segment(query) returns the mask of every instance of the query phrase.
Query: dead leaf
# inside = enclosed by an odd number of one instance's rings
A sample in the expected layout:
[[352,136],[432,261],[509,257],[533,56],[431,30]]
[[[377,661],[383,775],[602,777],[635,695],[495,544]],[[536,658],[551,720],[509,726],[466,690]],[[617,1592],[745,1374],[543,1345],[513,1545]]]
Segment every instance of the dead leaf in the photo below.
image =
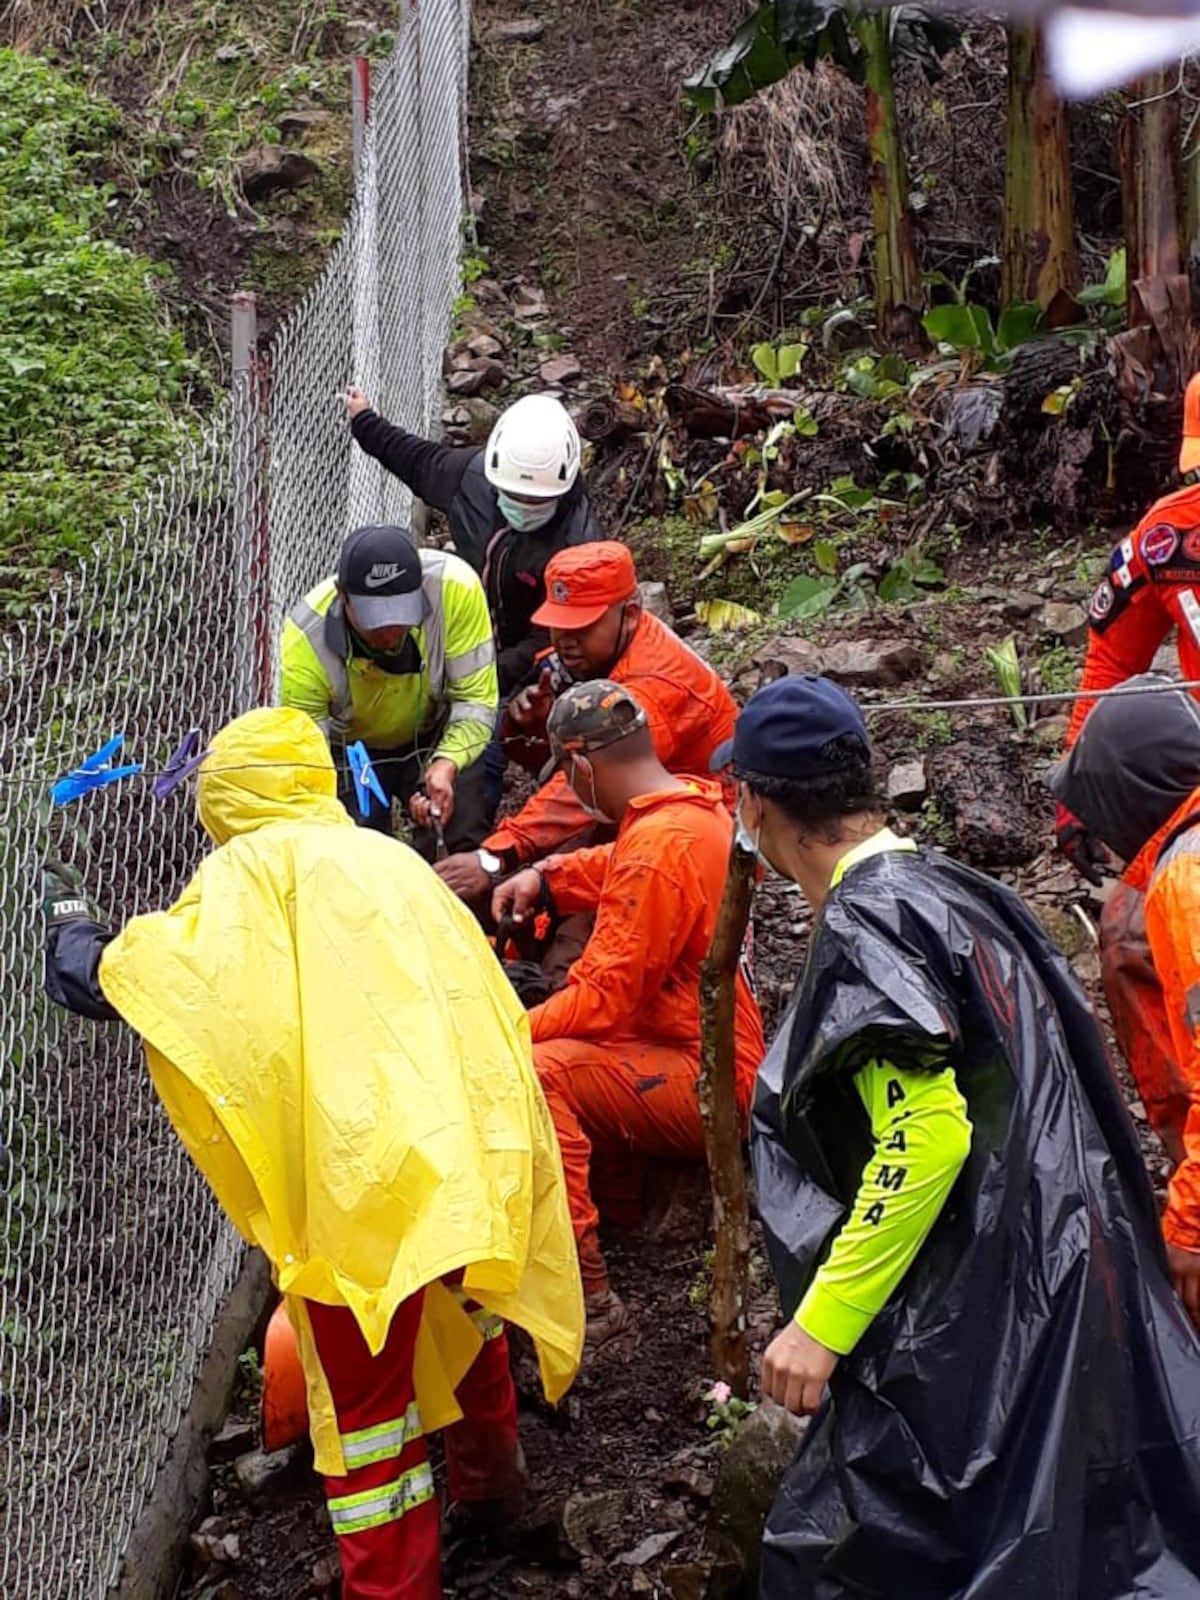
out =
[[814,538],[816,530],[813,525],[793,522],[781,522],[778,526],[777,531],[780,538],[790,545],[797,545],[809,542]]
[[728,600],[716,599],[698,602],[695,608],[698,617],[713,632],[754,625],[763,621],[763,615],[753,609]]

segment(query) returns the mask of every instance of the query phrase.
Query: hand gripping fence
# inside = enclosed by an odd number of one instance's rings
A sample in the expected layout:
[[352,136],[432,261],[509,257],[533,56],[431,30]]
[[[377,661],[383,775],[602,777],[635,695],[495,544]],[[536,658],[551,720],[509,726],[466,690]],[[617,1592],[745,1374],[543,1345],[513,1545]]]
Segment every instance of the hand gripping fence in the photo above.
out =
[[287,608],[333,569],[341,538],[355,523],[403,518],[408,494],[352,445],[337,391],[358,381],[385,414],[417,431],[434,431],[440,407],[442,355],[457,289],[468,40],[468,0],[421,0],[419,11],[406,9],[392,56],[376,75],[352,215],[320,281],[279,330],[267,359],[271,400],[264,416],[261,365],[244,361],[231,393],[115,539],[0,645],[0,1199],[0,1419],[4,1500],[0,1595],[41,1600],[93,1600],[122,1580],[122,1558],[191,1396],[219,1312],[242,1267],[243,1249],[195,1172],[156,1101],[136,1040],[123,1024],[91,1024],[60,1014],[42,996],[41,858],[60,854],[78,866],[112,924],[171,902],[204,852],[186,785],[160,805],[138,779],[95,792],[54,813],[32,775],[68,772],[118,730],[135,758],[158,770],[192,726],[210,735],[236,713],[274,698],[277,637]]

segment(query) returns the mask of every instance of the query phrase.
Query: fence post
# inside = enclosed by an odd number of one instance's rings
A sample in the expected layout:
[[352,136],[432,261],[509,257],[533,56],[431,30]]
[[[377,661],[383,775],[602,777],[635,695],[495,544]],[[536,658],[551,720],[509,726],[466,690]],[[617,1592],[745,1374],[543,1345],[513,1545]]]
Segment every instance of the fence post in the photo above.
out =
[[360,173],[370,101],[370,62],[365,56],[355,56],[350,60],[352,129],[352,149],[353,173],[356,183]]
[[236,507],[234,564],[236,593],[242,619],[238,655],[241,701],[246,708],[265,702],[270,690],[270,627],[267,535],[261,465],[264,445],[257,347],[257,300],[252,292],[235,292],[231,304],[231,349],[234,403],[234,437],[233,486]]

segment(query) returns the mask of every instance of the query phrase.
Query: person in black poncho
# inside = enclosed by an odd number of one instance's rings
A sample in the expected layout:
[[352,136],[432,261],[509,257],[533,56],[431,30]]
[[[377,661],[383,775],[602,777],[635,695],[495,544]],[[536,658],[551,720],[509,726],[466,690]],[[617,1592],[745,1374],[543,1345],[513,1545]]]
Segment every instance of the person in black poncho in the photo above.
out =
[[738,778],[740,841],[804,891],[817,916],[804,974],[759,1076],[751,1137],[760,1208],[787,1323],[763,1357],[763,1393],[814,1420],[781,1486],[764,1534],[762,1600],[881,1596],[926,1600],[1179,1600],[1200,1595],[1200,1345],[1169,1284],[1151,1189],[1094,1015],[1068,965],[1018,898],[995,882],[884,828],[871,781],[869,740],[856,704],[824,679],[788,677],[758,692],[741,714],[734,740],[713,759]]

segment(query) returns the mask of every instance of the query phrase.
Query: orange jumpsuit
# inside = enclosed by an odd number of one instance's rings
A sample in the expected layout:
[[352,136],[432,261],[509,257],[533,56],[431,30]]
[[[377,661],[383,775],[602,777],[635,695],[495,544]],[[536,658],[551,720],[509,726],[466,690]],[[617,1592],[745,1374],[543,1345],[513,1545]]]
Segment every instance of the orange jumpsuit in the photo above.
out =
[[[607,677],[629,690],[646,712],[658,759],[674,774],[708,773],[711,755],[722,741],[732,736],[738,710],[728,690],[711,667],[656,618],[644,612],[628,646]],[[520,862],[532,862],[562,847],[594,826],[571,790],[562,771],[557,773],[513,817],[506,819],[484,843],[496,855],[512,850]]]
[[[710,946],[723,892],[733,828],[719,783],[692,779],[687,790],[647,793],[629,804],[614,843],[550,858],[541,865],[555,906],[563,914],[596,908],[595,930],[561,990],[530,1012],[535,1064],[558,1134],[586,1295],[608,1287],[595,1236],[599,1219],[588,1182],[592,1149],[703,1159],[705,1148],[697,1095],[700,1054],[699,971]],[[736,981],[735,1064],[739,1105],[745,1118],[764,1047],[761,1016],[744,968]]]
[[1156,843],[1158,852],[1145,898],[1146,929],[1157,975],[1161,984],[1173,1048],[1173,1077],[1170,1109],[1180,1148],[1162,1228],[1168,1244],[1200,1253],[1200,792],[1198,788],[1178,810]]
[[[1180,667],[1186,681],[1200,680],[1200,486],[1190,485],[1157,501],[1125,540],[1118,544],[1091,601],[1088,649],[1080,687],[1084,690],[1111,688],[1150,668],[1157,649],[1175,626]],[[1150,1120],[1173,1160],[1182,1158],[1183,1107],[1169,1024],[1147,943],[1143,894],[1159,845],[1153,840],[1127,868],[1104,908],[1100,923],[1102,977],[1117,1043],[1129,1065]],[[1069,750],[1094,702],[1080,699],[1074,705],[1067,741]]]

